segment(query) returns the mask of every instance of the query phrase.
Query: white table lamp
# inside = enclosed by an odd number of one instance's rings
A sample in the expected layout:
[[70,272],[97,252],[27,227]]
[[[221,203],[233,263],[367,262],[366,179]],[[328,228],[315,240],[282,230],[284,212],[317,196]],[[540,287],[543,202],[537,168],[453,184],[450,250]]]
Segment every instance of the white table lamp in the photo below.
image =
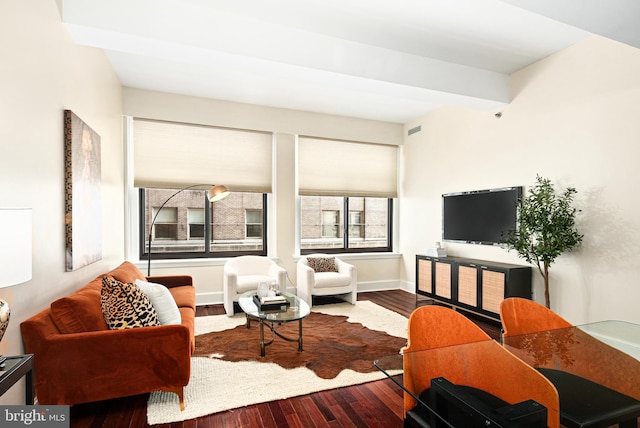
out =
[[[0,274],[0,288],[10,287],[30,280],[32,276],[32,210],[28,208],[0,208],[0,261],[1,265]],[[10,317],[10,308],[8,303],[0,297],[0,342],[8,326]],[[4,363],[5,358],[0,354],[0,368]]]

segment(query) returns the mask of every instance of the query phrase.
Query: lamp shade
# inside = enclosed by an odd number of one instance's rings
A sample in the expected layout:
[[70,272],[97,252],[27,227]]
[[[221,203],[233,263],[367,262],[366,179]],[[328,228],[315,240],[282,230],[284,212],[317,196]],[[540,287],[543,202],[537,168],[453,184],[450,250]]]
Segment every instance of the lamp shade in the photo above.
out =
[[210,202],[214,202],[222,199],[228,196],[230,193],[226,186],[222,185],[215,185],[210,189],[208,193],[208,197]]
[[32,278],[32,210],[29,208],[0,208],[0,262],[2,266],[0,270],[0,288],[12,286],[28,281]]

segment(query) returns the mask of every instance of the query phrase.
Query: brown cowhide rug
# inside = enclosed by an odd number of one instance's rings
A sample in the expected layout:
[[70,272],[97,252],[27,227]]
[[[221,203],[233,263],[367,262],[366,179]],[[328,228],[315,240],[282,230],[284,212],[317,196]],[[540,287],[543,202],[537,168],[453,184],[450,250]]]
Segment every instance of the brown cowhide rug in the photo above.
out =
[[[344,368],[364,373],[376,371],[372,361],[382,356],[397,353],[406,343],[406,339],[389,335],[384,332],[371,330],[359,323],[347,322],[347,316],[334,316],[311,311],[309,316],[303,320],[303,352],[297,352],[298,342],[290,342],[276,336],[274,342],[266,347],[266,357],[260,357],[259,333],[259,323],[253,319],[249,330],[244,324],[232,329],[204,334],[196,336],[196,348],[194,356],[211,357],[233,362],[248,360],[272,362],[286,368],[292,368],[304,366],[313,371],[319,378],[330,379],[335,378]],[[297,338],[298,321],[275,325],[278,331],[288,337]],[[265,326],[265,341],[269,341],[274,334]]]

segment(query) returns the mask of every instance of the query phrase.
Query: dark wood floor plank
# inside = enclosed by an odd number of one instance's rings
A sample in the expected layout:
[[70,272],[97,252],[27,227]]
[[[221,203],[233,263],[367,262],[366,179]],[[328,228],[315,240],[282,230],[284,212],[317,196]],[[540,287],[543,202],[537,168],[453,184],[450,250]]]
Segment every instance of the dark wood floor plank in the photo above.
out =
[[361,391],[365,398],[365,399],[370,401],[380,413],[380,417],[384,420],[397,421],[398,417],[395,411],[386,406],[383,400],[378,397],[374,388],[373,390],[371,386],[384,381],[380,381],[368,383],[363,385],[360,391]]
[[323,398],[322,393],[315,393],[310,396],[315,405],[323,416],[324,420],[329,423],[335,420],[335,417],[331,411],[329,407]]
[[268,405],[270,409],[277,427],[288,428],[289,426],[284,413],[282,410],[281,403],[282,400],[277,400],[279,401],[269,402]]
[[333,417],[329,422],[325,416],[321,409],[317,406],[315,398],[318,394],[312,394],[307,397],[310,402],[309,407],[309,412],[312,417],[314,424],[318,427],[328,428],[334,420]]
[[341,427],[356,428],[357,426],[352,419],[348,416],[343,407],[338,404],[331,406],[331,410],[333,415],[335,416],[335,421],[340,425],[337,425]]
[[385,405],[399,417],[402,418],[404,410],[402,405],[398,401],[398,395],[384,382],[371,382],[368,386],[385,404]]
[[312,400],[309,396],[302,396],[296,397],[290,400],[295,411],[304,428],[326,428],[328,426]]
[[341,414],[348,418],[355,427],[366,428],[367,426],[364,421],[353,408],[351,405],[354,401],[353,396],[349,391],[349,388],[340,388],[331,391],[331,393],[337,403],[332,412],[338,416],[337,420],[344,421],[346,420],[340,417]]
[[261,425],[257,425],[266,428],[277,428],[274,417],[268,404],[266,403],[260,403],[255,406],[260,414],[261,421]]

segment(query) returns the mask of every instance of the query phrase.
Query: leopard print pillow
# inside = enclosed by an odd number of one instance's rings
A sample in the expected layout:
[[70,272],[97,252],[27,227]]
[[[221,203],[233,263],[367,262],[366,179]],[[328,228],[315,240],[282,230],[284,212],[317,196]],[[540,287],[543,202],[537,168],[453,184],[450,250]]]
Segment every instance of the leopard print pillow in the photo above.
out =
[[135,283],[124,283],[108,276],[104,276],[102,281],[101,296],[101,307],[106,322],[110,329],[124,329],[160,325],[157,313],[149,299]]
[[316,272],[338,272],[337,267],[335,261],[335,257],[308,257],[307,260],[309,266]]

